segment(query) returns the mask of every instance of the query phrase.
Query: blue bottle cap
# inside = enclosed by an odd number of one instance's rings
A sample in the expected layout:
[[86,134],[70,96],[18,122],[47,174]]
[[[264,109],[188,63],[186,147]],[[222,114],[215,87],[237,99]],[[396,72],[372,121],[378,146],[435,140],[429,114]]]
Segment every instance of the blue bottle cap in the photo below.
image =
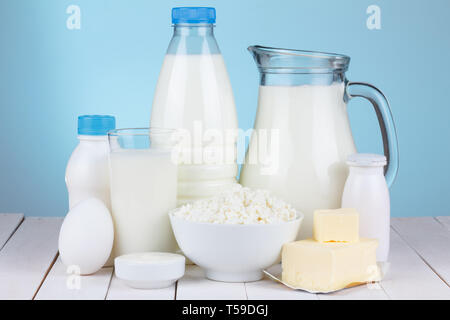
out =
[[201,23],[205,23],[210,24],[215,23],[216,19],[216,13],[215,8],[211,7],[177,7],[172,9],[172,24],[185,23],[190,23],[194,24]]
[[78,135],[107,135],[107,132],[115,129],[115,117],[108,115],[83,115],[78,117]]

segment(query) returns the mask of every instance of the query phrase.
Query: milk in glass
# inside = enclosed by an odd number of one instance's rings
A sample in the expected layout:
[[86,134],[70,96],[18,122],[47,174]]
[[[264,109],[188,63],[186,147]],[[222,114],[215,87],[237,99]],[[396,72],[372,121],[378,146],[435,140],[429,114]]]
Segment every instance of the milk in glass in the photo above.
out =
[[110,153],[112,214],[115,228],[114,256],[137,252],[157,251],[174,252],[177,248],[167,213],[176,206],[177,182],[177,167],[171,158],[171,152],[167,151],[147,149],[139,150],[131,150],[123,149]]

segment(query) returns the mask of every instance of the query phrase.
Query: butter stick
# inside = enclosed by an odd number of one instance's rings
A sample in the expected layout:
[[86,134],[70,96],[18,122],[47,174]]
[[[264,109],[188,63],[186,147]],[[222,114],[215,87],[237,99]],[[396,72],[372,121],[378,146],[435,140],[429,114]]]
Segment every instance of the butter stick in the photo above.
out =
[[314,213],[313,236],[316,241],[324,243],[327,242],[339,242],[354,243],[359,241],[359,215],[355,208],[344,208],[343,209],[327,210],[316,210]]
[[288,243],[283,246],[282,255],[282,281],[293,287],[303,289],[312,292],[329,292],[342,289],[350,285],[373,281],[378,281],[380,277],[380,272],[376,262],[376,249],[378,245],[378,241],[374,239],[369,239],[361,238],[359,242],[355,243],[320,243],[311,239],[304,240]]

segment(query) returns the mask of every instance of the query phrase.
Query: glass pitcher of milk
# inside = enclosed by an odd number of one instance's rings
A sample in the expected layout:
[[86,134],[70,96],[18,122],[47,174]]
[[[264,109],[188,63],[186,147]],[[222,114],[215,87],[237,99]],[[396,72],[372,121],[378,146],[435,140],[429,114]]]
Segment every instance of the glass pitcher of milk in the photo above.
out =
[[178,205],[194,200],[214,196],[235,183],[238,168],[236,163],[237,119],[235,104],[231,86],[224,61],[213,33],[216,16],[215,8],[206,7],[182,7],[172,9],[172,19],[174,30],[160,73],[154,97],[151,116],[151,127],[179,129],[181,149],[179,155],[178,188]]
[[364,97],[372,103],[378,118],[384,145],[384,152],[388,161],[385,174],[389,187],[395,178],[398,166],[398,151],[395,127],[388,102],[382,92],[370,84],[348,81],[345,75],[351,58],[344,55],[256,46],[251,46],[248,50],[252,53],[260,73],[260,84],[257,116],[241,174],[240,181],[244,186],[271,190],[275,194],[289,202],[305,215],[302,227],[299,234],[299,239],[310,237],[312,233],[313,210],[339,208],[344,185],[348,174],[347,157],[356,152],[347,112],[347,102],[354,97]]

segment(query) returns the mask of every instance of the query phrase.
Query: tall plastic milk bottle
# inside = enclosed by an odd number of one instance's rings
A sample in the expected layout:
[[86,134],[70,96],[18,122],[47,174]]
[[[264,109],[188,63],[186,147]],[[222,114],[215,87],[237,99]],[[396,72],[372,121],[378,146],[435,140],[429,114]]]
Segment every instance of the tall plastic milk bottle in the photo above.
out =
[[172,9],[172,20],[174,31],[160,73],[154,97],[151,116],[151,127],[178,129],[179,148],[178,193],[178,204],[184,203],[218,194],[235,183],[238,169],[236,161],[236,146],[238,125],[233,93],[223,58],[213,33],[216,16],[215,9],[207,7],[181,7]]

